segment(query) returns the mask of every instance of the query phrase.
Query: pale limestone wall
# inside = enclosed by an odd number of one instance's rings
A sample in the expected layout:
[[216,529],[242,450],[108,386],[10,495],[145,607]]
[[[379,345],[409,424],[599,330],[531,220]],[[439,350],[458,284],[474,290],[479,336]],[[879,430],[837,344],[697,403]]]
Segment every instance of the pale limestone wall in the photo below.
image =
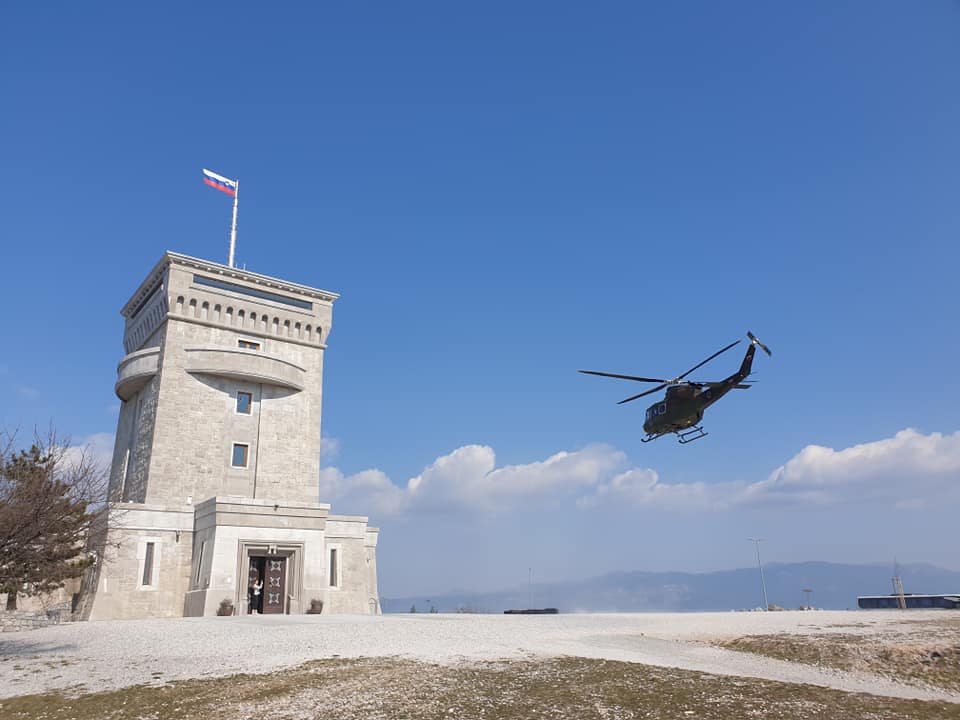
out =
[[[193,508],[170,509],[166,507],[127,503],[113,513],[89,620],[182,616],[184,596],[188,585],[192,544]],[[153,572],[144,584],[144,565],[147,543],[154,543]]]
[[377,528],[367,527],[365,535],[364,549],[366,574],[364,579],[367,598],[367,614],[380,615],[381,611],[380,600],[378,588],[376,554],[379,532]]
[[[379,614],[379,599],[376,581],[376,568],[369,543],[376,543],[376,531],[368,532],[366,517],[340,516],[330,516],[327,523],[325,563],[327,584],[324,612],[362,614]],[[340,571],[336,586],[330,584],[329,567],[330,551],[333,547],[338,549]]]
[[[215,273],[174,263],[167,269],[165,286],[170,311],[166,318],[155,418],[145,502],[178,502],[224,494],[237,494],[306,502],[317,502],[324,339],[329,332],[333,301],[287,291],[269,290],[312,303],[313,309],[290,308],[273,301],[210,288],[194,282],[197,275],[218,279]],[[249,444],[248,467],[239,470],[231,465],[232,445],[237,442]],[[251,415],[236,414],[236,392],[250,392],[256,397]],[[242,339],[260,343],[260,351],[242,350],[237,343]],[[229,281],[256,289],[262,286],[235,276]]]
[[287,577],[284,593],[289,612],[296,614],[305,612],[311,599],[321,598],[323,570],[320,564],[329,505],[304,503],[281,503],[237,497],[210,498],[196,507],[195,523],[194,563],[191,569],[191,582],[185,613],[191,615],[215,615],[222,599],[230,598],[240,614],[245,612],[248,562],[251,555],[287,558]]
[[[38,595],[25,595],[18,592],[17,599],[17,611],[42,613],[49,610],[66,607],[68,613],[71,606],[74,593],[78,592],[80,588],[80,578],[71,578],[66,581],[64,586]],[[8,597],[7,593],[0,593],[0,612],[5,608]]]
[[111,468],[109,498],[142,504],[146,499],[148,469],[151,458],[157,405],[159,397],[159,376],[155,376],[126,401],[122,403],[119,415]]
[[156,342],[156,331],[164,321],[169,309],[166,288],[167,273],[151,273],[147,281],[149,287],[142,291],[142,298],[137,298],[128,303],[124,336],[124,348],[128,354],[144,347],[150,346],[152,342]]

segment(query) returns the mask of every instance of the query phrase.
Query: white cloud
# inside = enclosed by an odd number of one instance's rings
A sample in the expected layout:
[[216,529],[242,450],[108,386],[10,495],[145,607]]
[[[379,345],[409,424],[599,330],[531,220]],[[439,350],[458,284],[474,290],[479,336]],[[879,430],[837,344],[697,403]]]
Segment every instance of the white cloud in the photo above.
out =
[[923,435],[910,428],[897,433],[894,437],[854,446],[839,451],[821,446],[808,446],[764,480],[748,487],[745,494],[746,501],[805,501],[820,504],[833,504],[845,501],[862,502],[873,500],[889,500],[909,506],[924,498],[943,498],[945,493],[958,498],[956,487],[960,479],[960,431],[947,436],[939,433]]
[[665,483],[657,471],[650,468],[625,468],[625,454],[607,445],[593,445],[574,452],[560,452],[541,461],[497,468],[494,449],[481,445],[467,445],[438,458],[401,488],[380,470],[368,470],[348,477],[334,467],[321,471],[321,500],[349,504],[351,513],[382,514],[464,511],[487,513],[510,510],[529,502],[545,503],[573,500],[579,509],[634,508],[669,511],[704,512],[771,504],[788,507],[836,506],[846,504],[882,503],[903,510],[920,510],[930,502],[960,502],[960,433],[923,435],[909,428],[888,438],[839,450],[818,446],[807,446],[763,480],[714,483]]
[[744,482],[673,484],[662,482],[654,470],[631,470],[599,485],[594,494],[580,499],[578,504],[585,508],[609,505],[694,510],[722,510],[737,506],[768,504],[799,506],[825,506],[849,503],[886,502],[902,509],[920,509],[933,500],[960,500],[960,432],[945,436],[939,433],[924,435],[908,428],[892,437],[839,450],[809,445],[763,480],[748,484]]
[[407,484],[407,493],[413,503],[422,508],[448,509],[455,507],[488,511],[510,509],[518,503],[531,498],[549,499],[570,496],[582,488],[593,486],[625,463],[625,454],[605,445],[593,445],[575,452],[560,452],[542,461],[495,468],[495,452],[489,446],[472,445],[463,447],[437,460]]
[[624,454],[606,445],[593,445],[574,452],[560,452],[542,461],[497,468],[493,448],[470,444],[438,458],[419,475],[409,480],[403,488],[394,485],[380,470],[368,470],[348,477],[334,467],[321,470],[321,501],[343,501],[344,505],[355,506],[366,514],[378,511],[385,513],[467,510],[487,513],[511,509],[528,500],[546,501],[571,497],[583,488],[594,486],[624,464]]
[[340,443],[339,439],[322,436],[321,438],[320,447],[321,461],[326,463],[335,460],[339,455],[340,447]]
[[577,505],[582,508],[592,508],[605,505],[633,507],[653,507],[672,510],[704,510],[723,506],[723,496],[739,484],[731,483],[711,486],[701,482],[681,484],[660,483],[659,473],[652,469],[632,469],[615,476],[607,482],[598,485],[594,494],[578,498]]
[[386,474],[376,469],[366,470],[347,477],[338,468],[325,468],[320,470],[320,502],[336,503],[333,511],[339,513],[344,512],[366,515],[392,515],[401,512],[407,503],[404,491],[392,483]]
[[95,463],[96,467],[108,473],[112,460],[114,441],[114,433],[96,433],[80,439],[78,442],[71,442],[70,446],[66,448],[64,455],[65,463],[72,465],[77,465],[83,460]]

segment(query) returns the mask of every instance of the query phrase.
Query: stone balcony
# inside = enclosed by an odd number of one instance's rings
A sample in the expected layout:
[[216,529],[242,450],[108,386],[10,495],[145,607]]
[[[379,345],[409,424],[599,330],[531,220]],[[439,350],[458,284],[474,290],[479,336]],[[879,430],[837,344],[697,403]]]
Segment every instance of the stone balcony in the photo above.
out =
[[153,347],[131,353],[124,357],[118,365],[117,373],[118,377],[115,386],[115,393],[121,400],[126,401],[133,397],[158,371],[159,367],[160,347]]
[[185,370],[190,373],[232,378],[266,384],[298,391],[303,390],[306,384],[306,370],[298,365],[278,357],[257,351],[238,349],[211,347],[186,348],[187,359]]

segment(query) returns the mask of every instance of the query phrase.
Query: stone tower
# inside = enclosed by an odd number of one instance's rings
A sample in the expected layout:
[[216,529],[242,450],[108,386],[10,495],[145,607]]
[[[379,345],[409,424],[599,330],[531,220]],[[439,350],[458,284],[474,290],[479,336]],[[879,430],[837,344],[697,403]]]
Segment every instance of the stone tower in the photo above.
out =
[[333,293],[170,252],[166,253],[123,308],[125,355],[119,364],[115,392],[122,401],[110,477],[111,516],[106,549],[88,584],[93,593],[85,600],[90,619],[216,614],[222,604],[246,613],[251,596],[246,590],[257,580],[263,583],[262,611],[296,613],[324,607],[324,612],[379,613],[375,552],[378,532],[362,517],[334,516],[318,496],[323,360],[332,321]]

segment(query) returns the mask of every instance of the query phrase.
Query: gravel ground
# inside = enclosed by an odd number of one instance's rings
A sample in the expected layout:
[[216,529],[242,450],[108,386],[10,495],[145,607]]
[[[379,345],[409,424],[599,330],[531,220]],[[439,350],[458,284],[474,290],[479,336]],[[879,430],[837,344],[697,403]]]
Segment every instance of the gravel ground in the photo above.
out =
[[730,613],[577,614],[548,616],[459,615],[316,616],[256,616],[74,623],[0,636],[0,698],[71,688],[88,692],[185,679],[268,672],[316,659],[378,657],[406,658],[444,664],[566,656],[609,659],[718,674],[817,685],[850,692],[960,703],[960,695],[900,683],[870,675],[797,664],[713,647],[705,642],[748,635],[825,633],[879,634],[895,628],[909,631],[943,619],[943,611],[887,612],[818,611],[814,612]]

